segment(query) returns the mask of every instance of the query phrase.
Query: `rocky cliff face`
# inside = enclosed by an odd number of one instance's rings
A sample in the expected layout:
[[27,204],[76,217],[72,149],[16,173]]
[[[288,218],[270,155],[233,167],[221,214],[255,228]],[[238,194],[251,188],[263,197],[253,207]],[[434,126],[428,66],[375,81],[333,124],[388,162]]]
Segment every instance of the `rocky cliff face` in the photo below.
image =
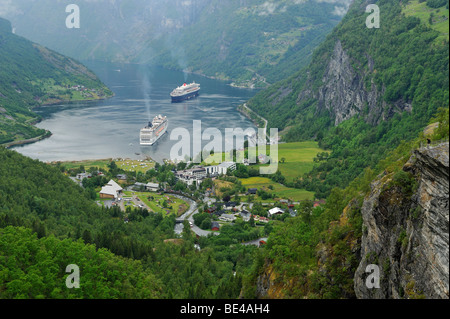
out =
[[[396,112],[402,112],[406,110],[411,110],[411,104],[401,100],[389,106],[383,99],[384,87],[380,91],[371,80],[369,85],[366,85],[367,72],[358,68],[357,65],[352,65],[352,61],[344,49],[342,45],[341,41],[337,40],[331,57],[328,63],[322,80],[323,84],[319,89],[315,97],[318,101],[318,109],[326,108],[334,118],[335,126],[358,114],[365,114],[367,122],[373,125],[379,124],[380,121],[388,119]],[[371,74],[374,70],[374,64],[373,60],[370,56],[366,56],[368,68]]]
[[[372,191],[365,200],[362,209],[363,223],[363,233],[361,247],[361,261],[354,278],[355,292],[358,298],[449,298],[449,142],[435,146],[422,148],[415,151],[408,162],[403,168],[402,174],[382,176],[372,184]],[[369,289],[365,284],[370,272],[365,273],[368,264],[378,265],[380,272],[380,288]]]

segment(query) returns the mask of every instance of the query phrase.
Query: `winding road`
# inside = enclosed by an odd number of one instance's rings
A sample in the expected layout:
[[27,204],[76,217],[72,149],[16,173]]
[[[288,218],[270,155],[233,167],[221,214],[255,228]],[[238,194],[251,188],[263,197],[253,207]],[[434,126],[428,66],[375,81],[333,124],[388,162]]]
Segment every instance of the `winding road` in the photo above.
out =
[[208,236],[210,234],[219,235],[220,233],[219,232],[207,231],[201,229],[197,226],[194,223],[194,221],[193,216],[199,212],[198,210],[198,206],[196,202],[188,198],[184,197],[180,195],[172,195],[187,202],[190,206],[190,207],[187,212],[186,212],[178,218],[177,219],[178,223],[175,226],[175,233],[180,235],[184,227],[182,222],[186,220],[188,220],[191,224],[192,225],[191,229],[196,235],[204,237]]

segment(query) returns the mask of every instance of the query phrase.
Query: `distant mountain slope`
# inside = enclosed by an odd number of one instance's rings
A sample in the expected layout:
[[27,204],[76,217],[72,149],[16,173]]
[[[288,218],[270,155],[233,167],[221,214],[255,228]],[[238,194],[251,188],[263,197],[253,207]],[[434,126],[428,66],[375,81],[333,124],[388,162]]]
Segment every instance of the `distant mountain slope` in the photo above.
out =
[[[326,197],[334,186],[343,187],[360,174],[365,167],[375,165],[387,151],[393,149],[403,140],[410,140],[422,130],[439,107],[448,107],[449,101],[448,29],[434,29],[434,19],[431,24],[417,17],[417,11],[410,11],[415,2],[404,4],[400,1],[369,1],[355,0],[343,20],[317,49],[309,66],[304,70],[274,85],[254,97],[247,106],[269,121],[269,127],[276,127],[284,131],[284,139],[288,141],[307,139],[317,139],[321,146],[333,150],[331,156],[320,164],[308,175],[297,181],[296,186],[314,190],[319,197]],[[368,14],[364,10],[369,3],[376,3],[380,8],[381,20],[380,29],[369,29],[364,25]],[[438,8],[428,8],[435,18],[444,19],[448,14],[448,7],[442,6]]]
[[44,136],[49,133],[31,126],[40,119],[33,113],[32,108],[43,104],[55,103],[61,101],[83,100],[104,98],[113,95],[111,91],[102,84],[95,74],[79,63],[73,60],[11,33],[12,29],[9,21],[0,18],[0,144],[11,143],[18,141]]
[[79,1],[81,21],[81,29],[67,29],[65,25],[66,13],[65,8],[71,1],[44,0],[32,2],[25,0],[16,0],[3,9],[4,15],[12,21],[17,33],[77,59],[87,59],[158,64],[175,69],[196,72],[222,79],[235,80],[237,85],[252,86],[265,86],[266,82],[273,83],[299,70],[309,62],[313,50],[340,20],[348,7],[350,0],[197,0],[159,0]]

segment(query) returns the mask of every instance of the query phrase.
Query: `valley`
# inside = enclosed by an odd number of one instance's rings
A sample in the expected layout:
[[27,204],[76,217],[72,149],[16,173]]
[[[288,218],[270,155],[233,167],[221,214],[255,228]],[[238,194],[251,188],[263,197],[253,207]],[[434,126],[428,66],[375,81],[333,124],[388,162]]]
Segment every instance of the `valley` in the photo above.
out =
[[[448,299],[449,195],[449,9],[447,0],[325,0],[260,0],[80,1],[81,29],[59,27],[66,17],[64,1],[0,1],[0,299],[157,299],[157,308],[166,304],[161,300],[199,302],[230,300],[238,305],[257,298],[272,306],[272,299],[283,299],[283,311],[292,306],[298,311],[309,299]],[[168,131],[152,146],[141,146],[139,130],[159,113],[169,119]],[[200,83],[200,96],[173,104],[169,93],[183,83]],[[255,132],[260,130],[278,129],[279,139],[248,135],[239,146],[239,137],[225,134],[233,130]],[[81,268],[81,288],[73,289],[67,285],[67,263]],[[366,28],[367,4],[377,5],[380,11],[380,28]],[[169,318],[181,315],[172,303],[165,315]],[[273,307],[271,316],[282,317],[280,308]],[[172,152],[180,144],[187,153]],[[266,174],[263,169],[276,166],[276,170]],[[333,301],[332,312],[342,302]]]

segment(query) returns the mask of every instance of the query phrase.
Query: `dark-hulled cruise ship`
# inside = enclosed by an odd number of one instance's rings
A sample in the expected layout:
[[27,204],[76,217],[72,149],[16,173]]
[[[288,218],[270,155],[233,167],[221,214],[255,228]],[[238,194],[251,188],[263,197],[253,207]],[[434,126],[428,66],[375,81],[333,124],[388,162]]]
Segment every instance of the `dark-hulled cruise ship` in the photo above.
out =
[[183,85],[173,90],[171,94],[172,102],[179,102],[197,97],[199,94],[200,89],[200,85],[194,82],[190,84],[188,84],[184,83]]

